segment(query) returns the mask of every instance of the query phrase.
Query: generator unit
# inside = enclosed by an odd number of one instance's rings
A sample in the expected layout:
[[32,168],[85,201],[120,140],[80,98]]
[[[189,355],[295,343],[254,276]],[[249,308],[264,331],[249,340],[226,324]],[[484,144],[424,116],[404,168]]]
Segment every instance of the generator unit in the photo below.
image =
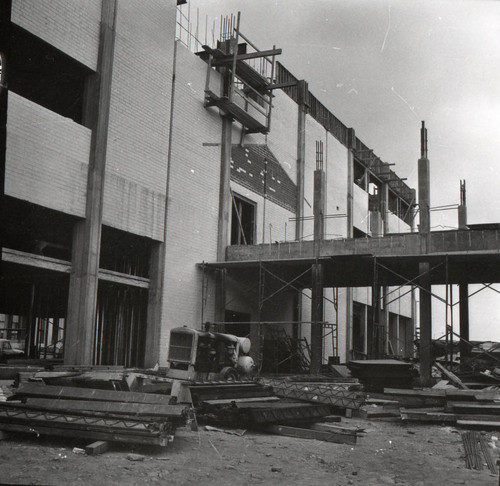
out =
[[198,381],[237,380],[242,376],[251,375],[255,368],[255,364],[252,358],[248,355],[251,345],[250,339],[217,332],[195,330],[187,327],[178,327],[170,331],[169,351],[168,355],[169,367],[168,377]]

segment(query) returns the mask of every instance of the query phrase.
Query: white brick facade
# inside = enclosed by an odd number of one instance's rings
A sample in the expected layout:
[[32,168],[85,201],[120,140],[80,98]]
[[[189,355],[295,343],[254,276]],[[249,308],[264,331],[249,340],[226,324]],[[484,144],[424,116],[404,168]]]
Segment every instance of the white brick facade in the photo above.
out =
[[91,131],[86,128],[70,120],[10,92],[8,98],[5,191],[7,195],[76,216],[85,217],[85,208]]
[[101,11],[101,0],[13,0],[11,17],[13,22],[37,36],[77,60],[94,71],[97,65]]

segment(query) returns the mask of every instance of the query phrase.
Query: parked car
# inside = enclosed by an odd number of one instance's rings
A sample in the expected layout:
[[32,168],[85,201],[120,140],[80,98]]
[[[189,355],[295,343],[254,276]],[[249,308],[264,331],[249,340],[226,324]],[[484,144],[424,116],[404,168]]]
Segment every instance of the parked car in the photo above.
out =
[[24,357],[24,353],[22,350],[12,347],[11,341],[7,339],[0,339],[0,362],[5,363],[8,359],[19,358]]
[[48,358],[52,358],[57,359],[62,358],[63,354],[63,341],[57,341],[56,343],[50,344],[45,347],[45,345],[41,345],[39,349],[39,357],[43,359]]

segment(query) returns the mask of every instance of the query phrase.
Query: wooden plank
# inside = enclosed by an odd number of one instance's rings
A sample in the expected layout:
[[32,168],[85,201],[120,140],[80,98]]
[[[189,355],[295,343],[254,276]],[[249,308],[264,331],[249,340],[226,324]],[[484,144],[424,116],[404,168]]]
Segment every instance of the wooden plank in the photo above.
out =
[[307,439],[313,439],[328,442],[347,444],[355,445],[357,441],[357,437],[355,436],[336,433],[288,426],[278,425],[270,425],[265,427],[265,431],[273,434],[278,435]]
[[374,405],[388,407],[398,407],[399,405],[399,401],[397,400],[380,399],[376,398],[367,398],[365,402],[368,405]]
[[451,390],[451,389],[446,391],[446,398],[457,401],[463,400],[467,400],[488,401],[500,400],[500,390],[455,390],[457,389]]
[[136,392],[127,392],[74,387],[69,387],[46,385],[35,383],[22,383],[14,395],[15,399],[24,398],[55,398],[72,400],[76,399],[81,400],[106,401],[134,403],[169,405],[170,396],[158,394],[151,394]]
[[270,402],[279,401],[281,398],[274,396],[265,396],[263,397],[236,398],[218,399],[206,400],[202,400],[202,403],[209,405],[222,405],[234,403],[241,403],[264,402]]
[[148,289],[150,286],[150,280],[147,278],[139,277],[132,275],[109,270],[100,268],[98,274],[99,279],[115,283],[118,283],[135,287]]
[[444,412],[444,410],[436,410],[432,411],[430,410],[408,409],[401,409],[400,411],[401,419],[409,421],[429,422],[433,423],[437,422],[439,423],[444,422],[455,423],[457,420],[457,416],[454,414]]
[[444,398],[446,395],[446,389],[435,389],[431,388],[417,389],[406,389],[388,388],[384,388],[384,394],[399,396],[405,396],[431,398]]
[[[247,53],[239,54],[236,57],[236,61],[241,61],[258,58],[264,57],[268,57],[280,55],[283,51],[279,48],[263,51],[259,51]],[[214,66],[224,65],[233,62],[234,59],[234,55],[223,55],[225,56],[218,57],[211,63]]]
[[400,413],[399,410],[385,410],[381,407],[377,409],[370,409],[360,408],[359,411],[360,417],[364,419],[378,418],[382,418],[399,417]]
[[3,261],[14,263],[21,265],[39,268],[58,272],[67,273],[71,273],[71,263],[66,261],[40,255],[7,248],[3,248],[1,257]]
[[447,411],[454,412],[462,412],[477,413],[481,413],[489,415],[498,415],[500,419],[500,404],[492,403],[463,402],[448,402],[446,407]]
[[321,418],[321,419],[323,423],[330,422],[341,422],[342,418],[341,416],[335,415],[329,415],[327,416]]
[[457,425],[470,426],[475,426],[489,428],[500,428],[500,421],[487,421],[473,420],[469,420],[459,419],[461,420],[457,420]]
[[97,441],[90,444],[85,447],[85,452],[89,455],[97,455],[101,454],[105,452],[109,449],[109,442],[105,441]]
[[26,402],[27,407],[33,409],[53,411],[65,411],[69,412],[80,411],[86,412],[93,411],[105,413],[144,416],[177,417],[181,417],[183,412],[187,407],[183,405],[174,405],[135,403],[110,402],[100,401],[70,400],[39,398],[28,398]]
[[320,431],[330,432],[339,434],[346,435],[356,436],[363,432],[364,429],[359,429],[355,427],[341,426],[320,422],[322,423],[315,423],[309,424],[304,428]]
[[461,389],[468,389],[468,387],[452,372],[448,370],[438,362],[434,362],[434,366],[449,380]]

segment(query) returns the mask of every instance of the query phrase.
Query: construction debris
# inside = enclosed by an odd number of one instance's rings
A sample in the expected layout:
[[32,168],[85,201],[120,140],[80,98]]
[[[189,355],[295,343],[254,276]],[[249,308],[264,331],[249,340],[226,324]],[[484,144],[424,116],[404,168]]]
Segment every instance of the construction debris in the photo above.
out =
[[497,475],[498,471],[497,466],[491,455],[485,439],[479,432],[469,431],[461,434],[463,444],[466,455],[465,459],[467,468],[470,469],[483,470],[483,462],[485,462],[491,472]]

